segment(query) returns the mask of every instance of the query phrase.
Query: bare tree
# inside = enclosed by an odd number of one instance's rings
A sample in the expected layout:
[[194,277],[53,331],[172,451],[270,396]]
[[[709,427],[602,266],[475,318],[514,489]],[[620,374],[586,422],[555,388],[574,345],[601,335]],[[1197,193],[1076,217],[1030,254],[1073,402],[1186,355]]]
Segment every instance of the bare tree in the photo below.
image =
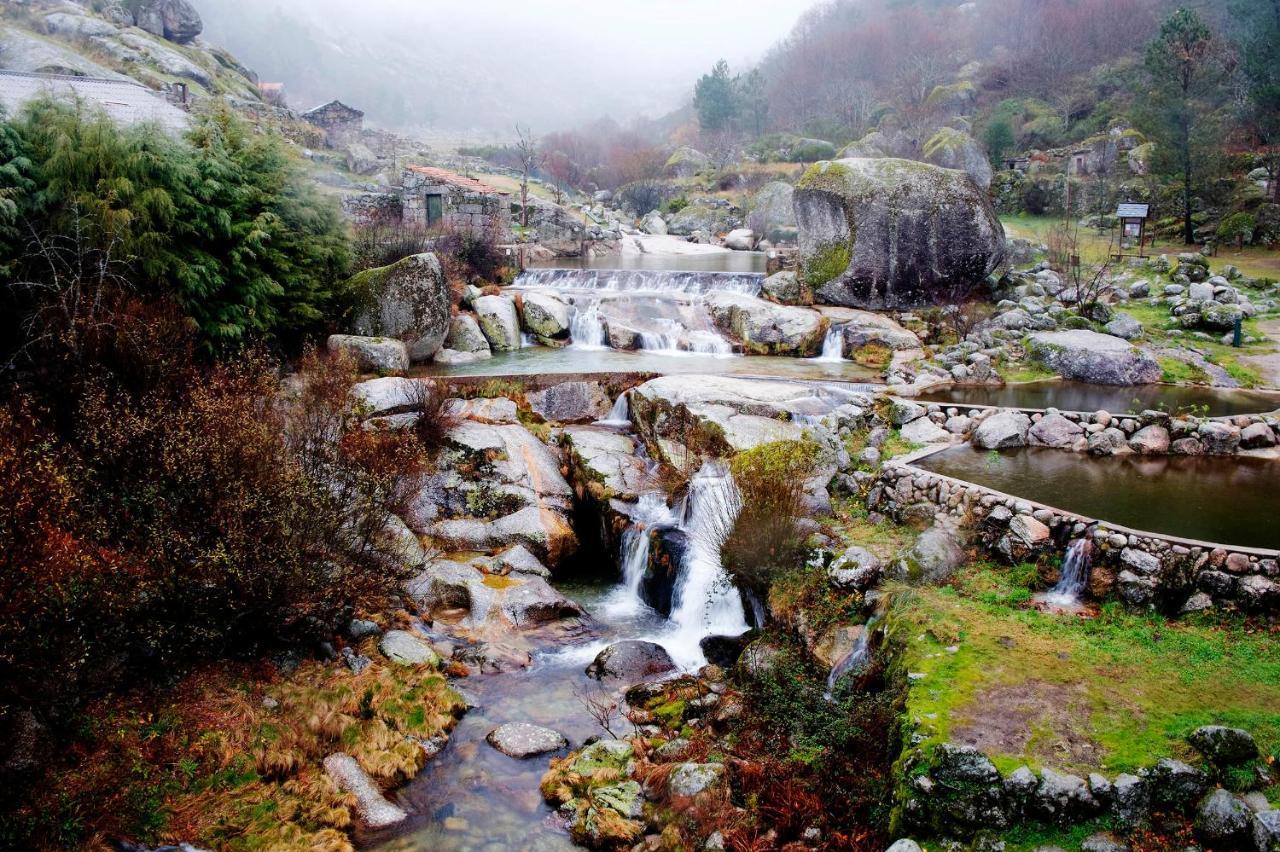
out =
[[614,695],[608,692],[600,685],[592,687],[574,687],[573,692],[574,696],[596,723],[613,739],[618,739],[618,735],[613,729],[613,725],[620,717],[618,701]]
[[1090,263],[1083,263],[1080,252],[1079,226],[1068,218],[1050,230],[1047,241],[1049,262],[1062,276],[1068,287],[1062,295],[1063,302],[1074,305],[1082,316],[1088,316],[1112,290],[1110,272],[1114,250],[1114,234],[1101,260]]
[[541,168],[546,157],[541,151],[537,142],[530,129],[517,123],[515,129],[517,135],[516,150],[522,174],[521,183],[521,221],[522,227],[527,228],[529,223],[529,209],[528,205],[529,181],[531,173]]

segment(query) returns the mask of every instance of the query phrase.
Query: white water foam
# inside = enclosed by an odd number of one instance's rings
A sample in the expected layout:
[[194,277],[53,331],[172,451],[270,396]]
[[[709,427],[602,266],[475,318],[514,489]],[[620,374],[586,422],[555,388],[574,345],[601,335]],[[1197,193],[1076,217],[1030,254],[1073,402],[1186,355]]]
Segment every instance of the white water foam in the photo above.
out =
[[844,361],[843,350],[843,339],[844,333],[842,327],[833,326],[828,329],[825,337],[821,353],[816,360],[820,362],[840,362]]

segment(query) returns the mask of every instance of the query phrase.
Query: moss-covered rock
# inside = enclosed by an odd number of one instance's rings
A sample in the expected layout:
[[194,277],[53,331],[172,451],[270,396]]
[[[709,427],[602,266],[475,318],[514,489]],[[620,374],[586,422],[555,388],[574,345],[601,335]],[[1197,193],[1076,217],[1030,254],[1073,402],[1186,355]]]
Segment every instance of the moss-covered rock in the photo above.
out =
[[964,171],[982,189],[988,189],[992,183],[993,172],[989,159],[983,147],[968,133],[949,127],[940,128],[926,143],[923,151],[926,162],[945,168]]
[[350,324],[354,334],[370,337],[391,337],[404,340],[409,349],[410,358],[415,362],[427,360],[439,350],[450,328],[451,314],[451,297],[439,259],[430,252],[407,257],[388,266],[364,271],[348,280],[345,290],[355,306]]

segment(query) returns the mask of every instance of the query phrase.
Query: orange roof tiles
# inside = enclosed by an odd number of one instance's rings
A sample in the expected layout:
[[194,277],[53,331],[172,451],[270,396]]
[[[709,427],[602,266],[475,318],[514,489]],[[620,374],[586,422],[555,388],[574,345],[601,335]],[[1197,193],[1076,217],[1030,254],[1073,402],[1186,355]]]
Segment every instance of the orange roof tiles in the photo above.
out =
[[406,169],[458,187],[481,193],[494,194],[505,194],[496,189],[477,180],[450,172],[444,169],[419,165],[407,165]]

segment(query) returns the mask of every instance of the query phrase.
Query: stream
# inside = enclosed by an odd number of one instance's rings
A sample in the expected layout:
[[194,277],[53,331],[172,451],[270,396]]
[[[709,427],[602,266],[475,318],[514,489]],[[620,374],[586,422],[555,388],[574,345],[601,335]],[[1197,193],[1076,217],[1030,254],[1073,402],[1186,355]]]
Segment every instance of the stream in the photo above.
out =
[[[608,736],[588,710],[584,698],[605,691],[583,671],[601,650],[619,639],[642,639],[662,644],[682,671],[694,672],[706,663],[699,642],[708,635],[739,635],[749,629],[741,596],[725,577],[720,564],[720,536],[736,518],[740,497],[725,467],[710,462],[691,479],[687,496],[668,506],[660,493],[644,494],[638,504],[634,525],[624,534],[618,581],[556,585],[559,590],[588,610],[595,627],[587,639],[565,644],[531,636],[534,664],[527,669],[465,678],[454,683],[475,706],[460,720],[443,752],[391,798],[411,813],[410,819],[386,831],[359,837],[361,848],[455,852],[466,850],[564,850],[576,848],[537,789],[551,758],[582,746],[589,737]],[[643,600],[642,582],[650,544],[650,527],[677,526],[689,541],[672,588],[671,617],[665,617]],[[560,731],[569,742],[568,750],[521,760],[503,755],[484,740],[491,729],[508,722],[527,722]],[[631,726],[619,715],[613,724],[614,733],[625,734]]]

